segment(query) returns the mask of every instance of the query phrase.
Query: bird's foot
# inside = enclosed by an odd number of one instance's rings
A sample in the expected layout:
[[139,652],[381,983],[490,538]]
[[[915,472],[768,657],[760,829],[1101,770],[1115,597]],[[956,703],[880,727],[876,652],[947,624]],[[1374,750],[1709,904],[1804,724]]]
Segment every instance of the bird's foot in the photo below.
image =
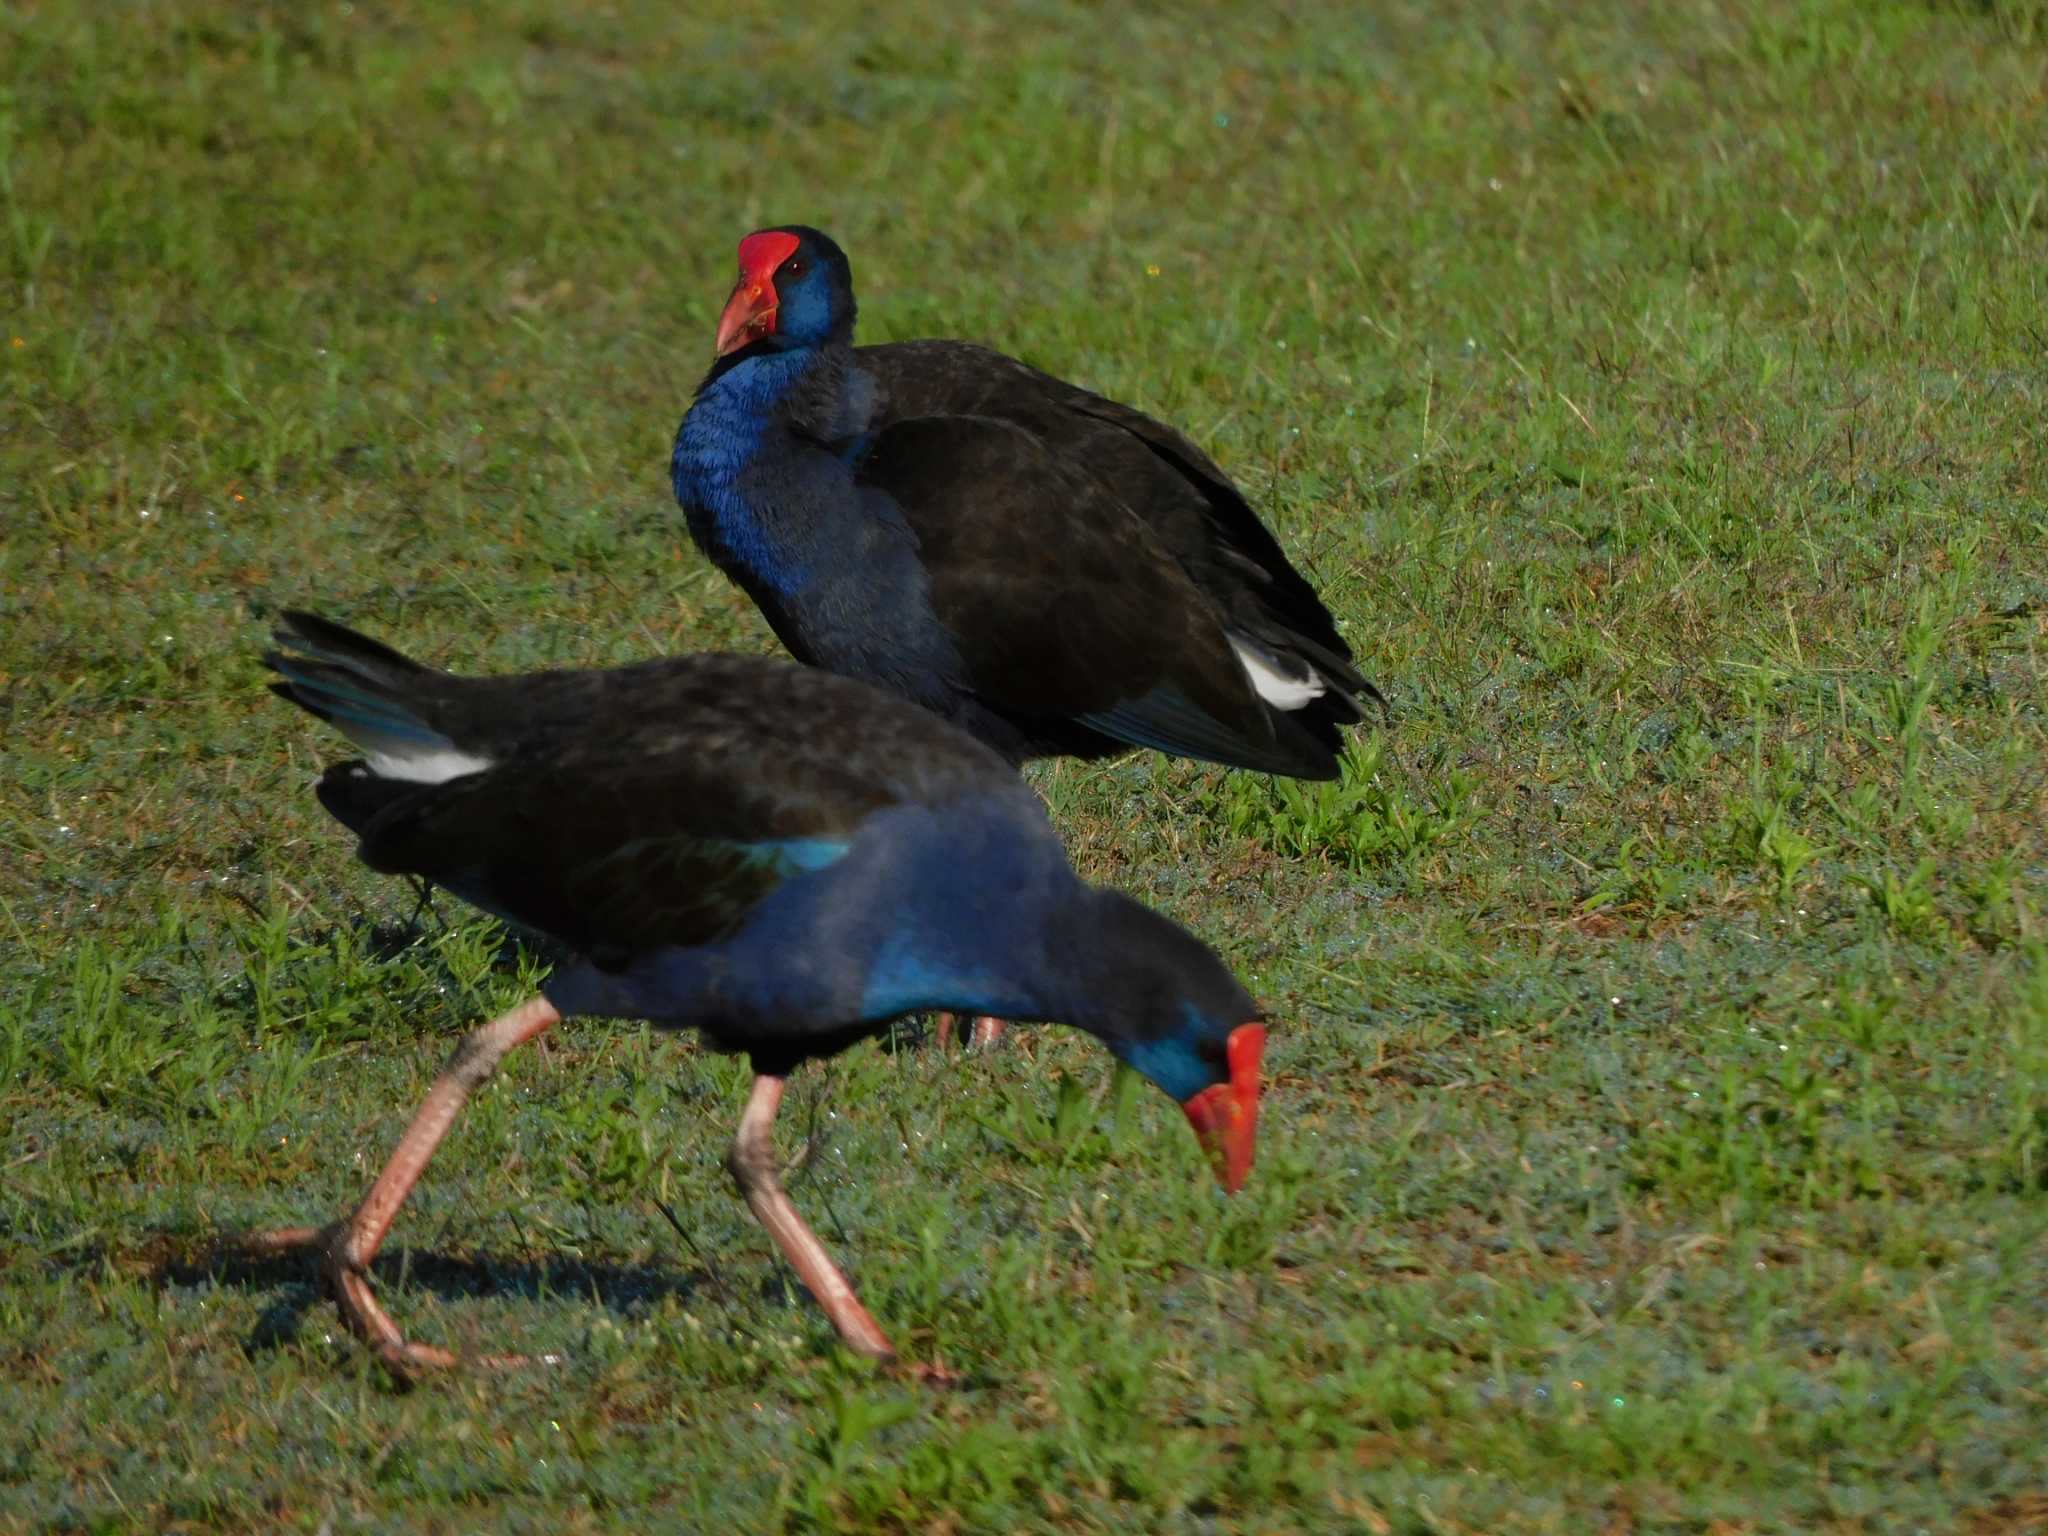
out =
[[494,1354],[466,1356],[406,1339],[375,1297],[365,1265],[351,1256],[351,1222],[343,1221],[324,1232],[323,1267],[346,1325],[372,1347],[381,1362],[399,1378],[410,1383],[421,1370],[445,1370],[465,1365],[490,1370],[561,1364],[561,1354]]
[[888,1374],[907,1383],[931,1388],[948,1390],[963,1387],[966,1383],[966,1376],[937,1362],[912,1362],[897,1360],[885,1367]]
[[411,1382],[424,1370],[444,1370],[466,1365],[490,1370],[562,1363],[560,1354],[523,1355],[517,1354],[465,1356],[406,1339],[375,1298],[366,1267],[349,1257],[352,1223],[346,1219],[324,1228],[288,1227],[248,1234],[238,1244],[249,1253],[280,1254],[313,1248],[319,1255],[323,1274],[347,1328],[371,1346],[381,1362],[403,1381]]

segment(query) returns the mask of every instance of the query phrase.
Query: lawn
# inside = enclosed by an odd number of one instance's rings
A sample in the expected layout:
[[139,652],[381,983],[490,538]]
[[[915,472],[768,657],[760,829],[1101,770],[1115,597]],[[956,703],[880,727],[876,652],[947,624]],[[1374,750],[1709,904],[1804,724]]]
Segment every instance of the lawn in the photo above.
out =
[[[2015,1532],[2048,1528],[2048,13],[2039,0],[1192,5],[507,5],[24,1],[0,20],[0,1532],[710,1531]],[[745,1065],[642,1027],[572,1022],[481,1094],[396,1228],[379,1281],[399,1321],[430,1343],[562,1350],[560,1367],[394,1384],[341,1329],[306,1263],[238,1256],[234,1233],[344,1213],[456,1038],[532,986],[542,964],[472,913],[367,872],[309,792],[339,739],[264,693],[257,658],[278,608],[308,605],[462,670],[611,663],[671,650],[774,648],[757,614],[690,547],[665,483],[669,439],[704,366],[740,234],[800,218],[848,246],[870,340],[941,334],[984,340],[1181,424],[1225,464],[1317,583],[1392,705],[1333,787],[1301,787],[1159,758],[1033,769],[1078,866],[1175,914],[1228,957],[1274,1021],[1260,1165],[1233,1201],[1214,1188],[1176,1109],[1076,1034],[1027,1029],[985,1059],[916,1046],[916,1027],[800,1076],[783,1121],[792,1188],[905,1349],[965,1377],[932,1391],[850,1360],[731,1192],[721,1166]]]

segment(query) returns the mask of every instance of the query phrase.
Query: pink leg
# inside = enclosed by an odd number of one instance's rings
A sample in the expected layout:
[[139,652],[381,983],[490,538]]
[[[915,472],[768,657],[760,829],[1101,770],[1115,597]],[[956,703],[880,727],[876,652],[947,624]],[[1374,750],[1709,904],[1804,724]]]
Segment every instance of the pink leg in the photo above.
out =
[[[452,1367],[459,1358],[447,1351],[407,1341],[375,1298],[366,1274],[398,1211],[469,1097],[493,1075],[506,1053],[543,1033],[562,1017],[546,998],[538,995],[471,1033],[450,1057],[372,1187],[350,1219],[324,1231],[301,1228],[284,1229],[256,1239],[259,1247],[277,1250],[320,1242],[344,1321],[373,1347],[385,1362],[401,1372],[412,1366]],[[518,1363],[519,1357],[486,1357],[477,1363],[498,1365]]]
[[727,1159],[727,1167],[749,1207],[836,1326],[846,1346],[861,1356],[883,1361],[894,1360],[894,1351],[880,1328],[780,1186],[773,1146],[773,1124],[786,1079],[764,1074],[756,1077]]
[[988,1050],[997,1045],[1005,1028],[1004,1021],[994,1016],[979,1016],[972,1022],[970,1037],[972,1047],[977,1050]]

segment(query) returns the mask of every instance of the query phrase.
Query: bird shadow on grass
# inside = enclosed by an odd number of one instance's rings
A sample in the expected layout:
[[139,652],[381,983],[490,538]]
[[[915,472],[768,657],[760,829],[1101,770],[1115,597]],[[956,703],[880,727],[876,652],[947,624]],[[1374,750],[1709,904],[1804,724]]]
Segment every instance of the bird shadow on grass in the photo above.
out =
[[[559,1256],[541,1259],[513,1259],[486,1254],[458,1255],[430,1249],[395,1248],[378,1255],[370,1270],[381,1293],[425,1292],[447,1302],[502,1297],[529,1299],[570,1297],[589,1302],[618,1317],[632,1317],[671,1298],[686,1303],[701,1293],[730,1297],[724,1279],[710,1266],[678,1271],[658,1264],[612,1264]],[[333,1304],[316,1247],[280,1252],[242,1234],[208,1239],[164,1232],[130,1248],[99,1245],[72,1250],[50,1262],[72,1272],[99,1273],[109,1268],[147,1281],[158,1289],[207,1285],[272,1297],[242,1345],[251,1356],[290,1346],[299,1340],[309,1314]]]

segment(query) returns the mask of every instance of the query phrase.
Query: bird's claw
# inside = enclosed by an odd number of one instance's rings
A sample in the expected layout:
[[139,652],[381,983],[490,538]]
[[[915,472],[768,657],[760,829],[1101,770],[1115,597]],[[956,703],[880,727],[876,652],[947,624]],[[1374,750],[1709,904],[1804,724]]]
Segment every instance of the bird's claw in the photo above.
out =
[[452,1352],[406,1339],[375,1298],[366,1266],[350,1256],[350,1221],[345,1219],[322,1227],[287,1227],[251,1234],[241,1244],[250,1251],[275,1255],[311,1248],[318,1256],[321,1273],[349,1330],[368,1344],[379,1359],[401,1382],[410,1385],[423,1370],[444,1370],[466,1365],[488,1369],[507,1369],[531,1364],[554,1365],[564,1362],[562,1354],[460,1356]]
[[935,1389],[953,1389],[965,1386],[966,1377],[937,1362],[910,1362],[898,1360],[887,1367],[888,1373],[908,1383]]

